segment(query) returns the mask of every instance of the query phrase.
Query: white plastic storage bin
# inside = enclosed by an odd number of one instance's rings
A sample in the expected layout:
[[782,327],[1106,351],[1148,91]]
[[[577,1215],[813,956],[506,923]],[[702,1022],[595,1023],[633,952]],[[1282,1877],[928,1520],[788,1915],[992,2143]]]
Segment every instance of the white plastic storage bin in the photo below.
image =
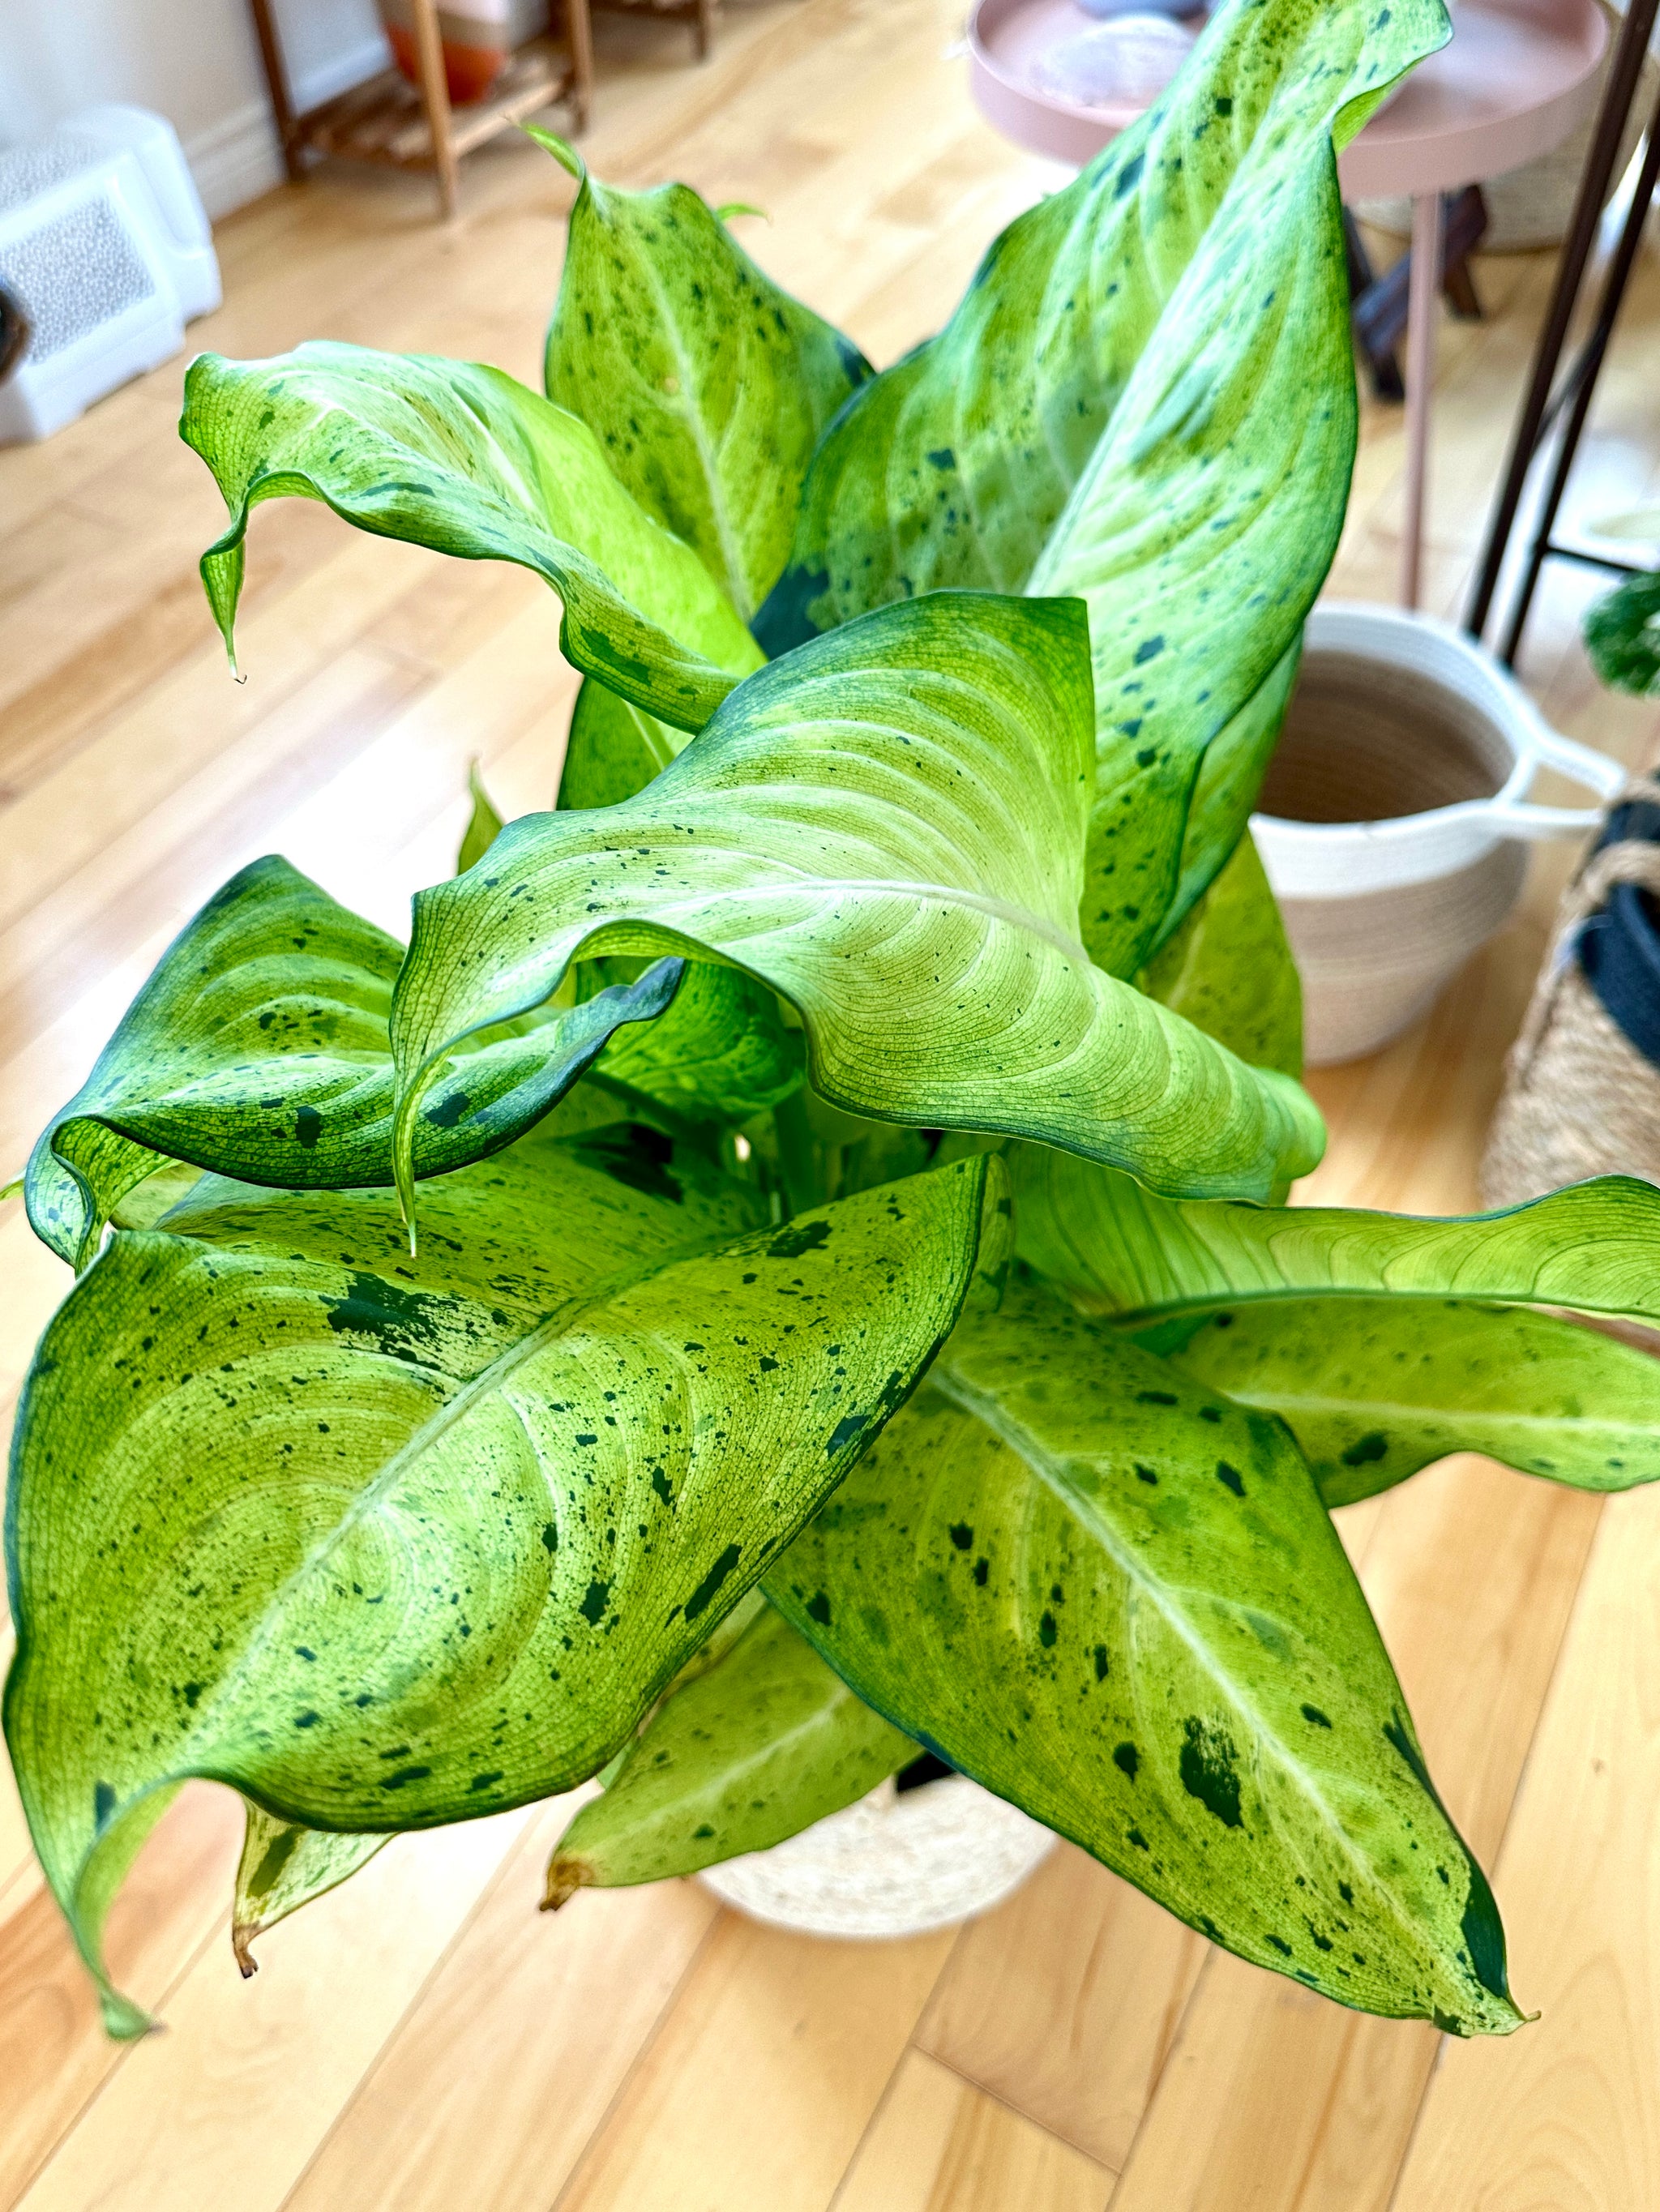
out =
[[185,322],[218,306],[222,289],[208,222],[174,131],[163,118],[133,107],[104,104],[82,110],[42,138],[0,153],[0,281],[21,301],[33,333],[24,358],[0,390],[0,443],[39,440],[63,427],[96,399],[182,349]]

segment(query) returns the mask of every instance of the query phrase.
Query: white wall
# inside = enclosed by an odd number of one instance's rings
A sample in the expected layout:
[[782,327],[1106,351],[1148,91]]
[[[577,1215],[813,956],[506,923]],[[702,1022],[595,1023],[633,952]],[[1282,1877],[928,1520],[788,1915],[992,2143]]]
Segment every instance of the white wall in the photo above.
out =
[[[0,146],[29,137],[93,101],[119,100],[162,112],[179,132],[210,215],[218,216],[258,196],[281,179],[282,167],[246,0],[0,0]],[[325,99],[385,63],[385,48],[372,0],[276,0],[291,83],[301,106]]]

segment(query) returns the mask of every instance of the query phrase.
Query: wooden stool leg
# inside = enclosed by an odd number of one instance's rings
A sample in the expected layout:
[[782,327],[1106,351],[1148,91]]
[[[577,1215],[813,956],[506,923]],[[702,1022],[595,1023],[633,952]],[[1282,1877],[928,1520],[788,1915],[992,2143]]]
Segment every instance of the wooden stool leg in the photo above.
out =
[[300,181],[304,173],[291,94],[289,88],[286,68],[269,0],[250,0],[252,15],[287,174],[291,181]]
[[447,221],[455,215],[458,199],[458,164],[452,129],[452,118],[435,0],[411,0],[420,91],[432,143],[434,164],[442,216]]
[[1407,389],[1408,467],[1402,550],[1400,594],[1402,607],[1414,610],[1420,602],[1422,538],[1425,510],[1437,307],[1440,272],[1442,214],[1440,195],[1432,193],[1414,198],[1408,312]]
[[590,0],[564,0],[566,28],[572,67],[571,101],[575,130],[581,132],[588,124],[594,80],[594,66]]

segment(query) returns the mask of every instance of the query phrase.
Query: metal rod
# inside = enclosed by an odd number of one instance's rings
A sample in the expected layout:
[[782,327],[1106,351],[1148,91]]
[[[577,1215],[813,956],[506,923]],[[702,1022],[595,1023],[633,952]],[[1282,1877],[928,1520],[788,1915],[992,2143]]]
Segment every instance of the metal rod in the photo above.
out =
[[1563,495],[1594,395],[1601,366],[1624,295],[1660,172],[1660,102],[1650,124],[1643,164],[1618,245],[1604,283],[1594,326],[1577,363],[1578,389],[1560,441],[1546,498],[1536,521],[1499,656],[1505,665],[1513,666]]
[[1400,577],[1401,604],[1410,611],[1419,605],[1438,301],[1439,289],[1443,223],[1441,195],[1435,192],[1414,198],[1408,326],[1407,410],[1408,463]]
[[1613,177],[1613,171],[1660,0],[1631,0],[1616,46],[1558,271],[1548,315],[1535,352],[1532,376],[1511,444],[1503,484],[1490,522],[1486,553],[1466,619],[1466,629],[1479,639],[1486,626],[1530,465],[1536,452],[1556,371]]
[[1616,574],[1631,576],[1652,573],[1643,565],[1598,554],[1585,549],[1563,545],[1553,540],[1543,546],[1542,550],[1546,556],[1600,568]]

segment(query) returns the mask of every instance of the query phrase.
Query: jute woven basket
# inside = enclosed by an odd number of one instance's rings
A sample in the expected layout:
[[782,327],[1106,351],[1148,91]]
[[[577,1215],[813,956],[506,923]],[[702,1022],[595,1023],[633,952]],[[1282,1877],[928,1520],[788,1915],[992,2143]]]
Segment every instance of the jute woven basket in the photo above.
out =
[[[1632,1042],[1588,981],[1578,956],[1580,933],[1588,919],[1602,909],[1617,884],[1634,884],[1660,897],[1660,844],[1629,837],[1596,846],[1564,896],[1553,941],[1520,1035],[1507,1060],[1505,1088],[1493,1124],[1481,1174],[1482,1200],[1490,1207],[1511,1206],[1573,1182],[1610,1172],[1633,1175],[1660,1183],[1660,1068]],[[1660,805],[1660,778],[1651,775],[1617,793],[1614,806]]]

